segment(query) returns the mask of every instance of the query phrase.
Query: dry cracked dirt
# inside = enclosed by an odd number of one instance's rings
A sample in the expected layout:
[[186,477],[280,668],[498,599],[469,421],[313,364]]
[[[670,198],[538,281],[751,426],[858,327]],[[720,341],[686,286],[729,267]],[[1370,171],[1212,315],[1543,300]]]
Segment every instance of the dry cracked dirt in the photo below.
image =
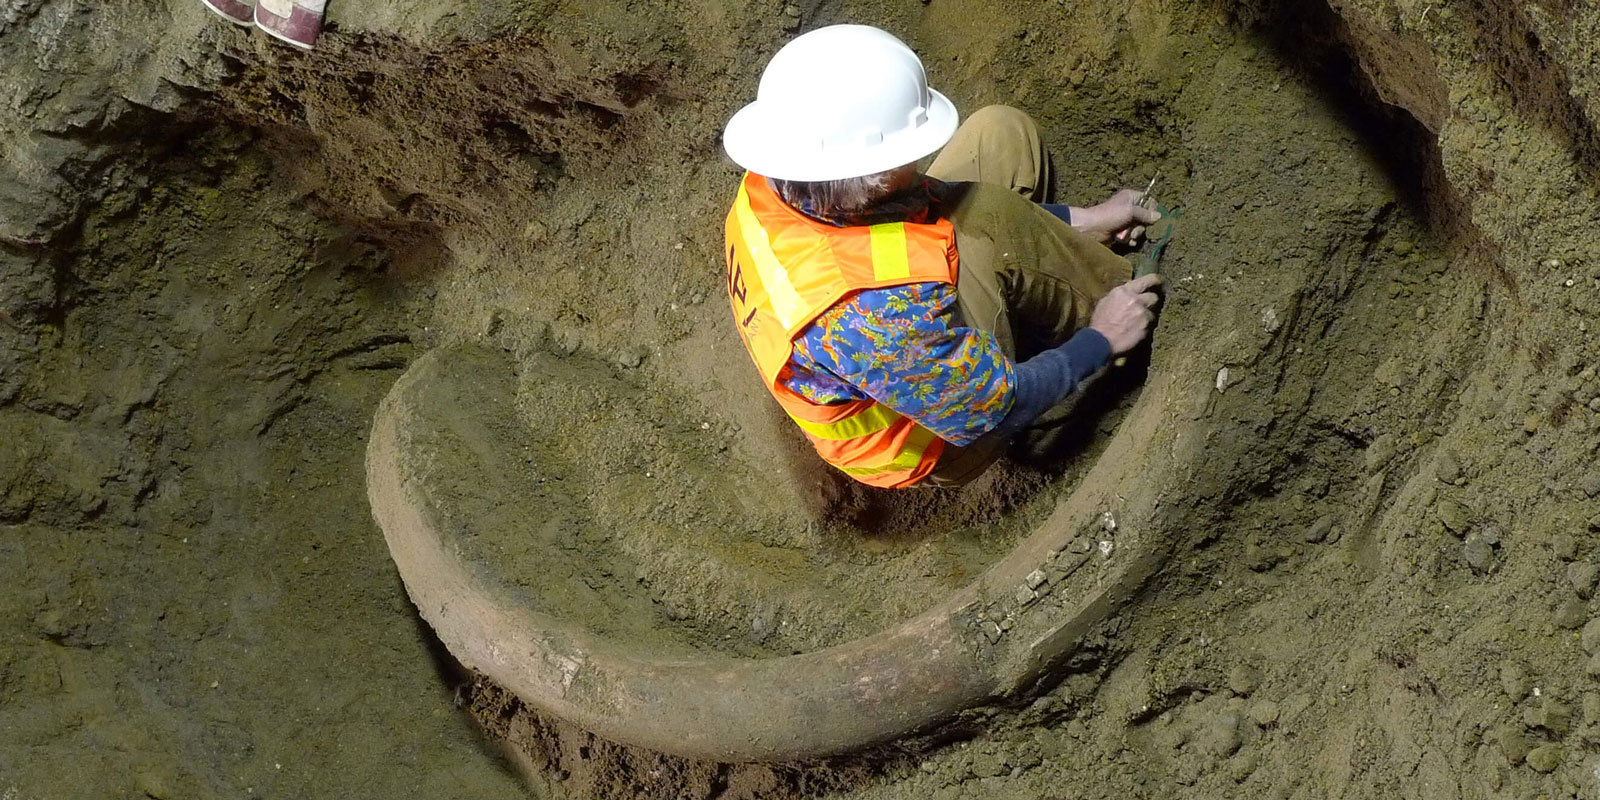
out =
[[[303,54],[226,24],[189,0],[0,0],[0,798],[394,797],[1024,799],[1197,798],[1600,798],[1600,249],[1600,8],[1569,0],[944,0],[332,2],[320,49]],[[1036,117],[1053,154],[1058,199],[1085,203],[1161,171],[1160,199],[1184,214],[1164,265],[1169,296],[1148,364],[1108,377],[1084,396],[1052,464],[1009,464],[961,491],[888,496],[847,486],[818,465],[765,397],[726,317],[719,253],[722,217],[738,172],[719,149],[721,123],[751,96],[763,61],[797,32],[840,21],[879,24],[907,40],[962,112],[1004,102]],[[1145,503],[1107,542],[1106,566],[1135,546],[1152,561],[1041,678],[899,740],[821,761],[739,764],[687,759],[612,743],[539,711],[457,661],[414,608],[368,505],[364,459],[375,412],[403,372],[431,349],[487,347],[516,370],[493,376],[526,451],[503,493],[476,498],[492,567],[564,619],[640,648],[766,659],[840,645],[908,619],[972,582],[1086,492],[1107,512]]]

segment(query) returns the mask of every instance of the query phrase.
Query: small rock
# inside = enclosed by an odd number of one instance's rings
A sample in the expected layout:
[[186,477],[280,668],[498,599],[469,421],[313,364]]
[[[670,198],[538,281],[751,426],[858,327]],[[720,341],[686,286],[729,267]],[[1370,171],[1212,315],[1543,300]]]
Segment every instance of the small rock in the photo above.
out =
[[1475,531],[1467,536],[1462,546],[1464,559],[1472,570],[1479,574],[1484,574],[1490,571],[1494,564],[1494,547]]
[[1485,783],[1494,791],[1498,791],[1503,788],[1504,782],[1504,770],[1498,764],[1491,764],[1486,768],[1484,776]]
[[1525,757],[1529,767],[1540,773],[1550,773],[1562,764],[1562,752],[1559,746],[1551,744],[1534,748],[1528,752]]
[[1600,396],[1597,396],[1589,401],[1588,407],[1591,411],[1600,412]]
[[1243,783],[1253,775],[1259,767],[1259,756],[1253,753],[1248,753],[1231,761],[1227,768],[1228,777],[1236,783]]
[[751,633],[759,640],[763,640],[774,630],[773,615],[770,610],[762,610],[751,616]]
[[640,366],[643,362],[649,351],[641,347],[635,347],[627,350],[620,354],[617,362],[619,366],[625,369],[634,369]]
[[1499,678],[1502,690],[1514,702],[1521,701],[1531,691],[1532,681],[1523,665],[1517,662],[1507,662],[1501,666]]
[[1303,538],[1308,543],[1319,543],[1327,540],[1335,525],[1335,517],[1331,515],[1324,515],[1316,520],[1306,531]]
[[786,4],[783,10],[782,29],[787,32],[792,32],[798,30],[801,24],[801,11],[799,7],[792,4]]
[[1586,692],[1583,697],[1582,704],[1583,718],[1586,725],[1591,725],[1596,723],[1600,723],[1600,693],[1594,692]]
[[1377,437],[1368,447],[1365,454],[1366,467],[1369,473],[1375,472],[1382,468],[1394,457],[1397,448],[1396,439],[1392,434],[1384,434]]
[[581,346],[575,334],[568,332],[560,332],[552,335],[548,343],[550,351],[557,356],[564,357],[573,355]]
[[1010,772],[1010,766],[1003,757],[993,753],[979,753],[973,757],[970,769],[973,774],[980,778],[1001,776]]
[[1580,479],[1578,485],[1582,492],[1589,498],[1594,498],[1600,495],[1600,472],[1591,472]]
[[138,771],[134,778],[134,788],[140,797],[149,798],[156,800],[165,800],[176,796],[171,789],[172,781],[162,771],[149,769]]
[[1537,433],[1541,425],[1541,418],[1536,414],[1529,414],[1524,418],[1523,429],[1524,433],[1528,435],[1533,435]]
[[1168,724],[1156,730],[1153,739],[1157,744],[1171,750],[1177,750],[1181,748],[1191,740],[1194,731],[1186,725]]
[[1287,552],[1282,549],[1256,541],[1250,541],[1246,546],[1243,556],[1243,563],[1249,569],[1256,572],[1266,572],[1293,555],[1292,552]]
[[1572,712],[1569,707],[1546,696],[1539,708],[1529,710],[1534,711],[1533,718],[1533,727],[1541,728],[1548,731],[1558,737],[1564,736],[1571,730]]
[[503,309],[497,309],[485,315],[480,321],[481,335],[486,338],[492,338],[498,335],[504,326],[506,313]]
[[1042,758],[1046,763],[1071,758],[1077,747],[1070,737],[1064,730],[1049,728],[1038,728],[1035,732],[1034,738]]
[[1542,727],[1540,723],[1541,719],[1542,709],[1538,707],[1527,707],[1522,710],[1521,716],[1524,727],[1531,731],[1535,730]]
[[1053,695],[1047,694],[1039,697],[1029,704],[1028,713],[1040,716],[1047,716],[1054,709],[1061,705],[1059,698]]
[[1030,750],[1022,750],[1011,752],[1009,760],[1013,765],[1013,778],[1018,770],[1030,770],[1039,767],[1044,759],[1038,754]]
[[1449,530],[1457,536],[1464,536],[1471,517],[1471,510],[1461,503],[1452,499],[1445,498],[1439,501],[1435,509],[1436,514],[1441,523]]
[[1559,559],[1565,561],[1572,561],[1576,558],[1578,550],[1578,544],[1575,537],[1565,534],[1559,534],[1551,538],[1551,546],[1553,554]]
[[1553,616],[1553,620],[1557,627],[1564,630],[1575,630],[1584,625],[1588,617],[1586,604],[1579,600],[1569,598],[1561,603],[1557,608]]
[[1279,707],[1276,703],[1269,700],[1260,700],[1253,704],[1248,713],[1250,718],[1257,726],[1265,728],[1275,724],[1278,720],[1281,712]]
[[1440,455],[1435,464],[1435,475],[1439,481],[1448,484],[1452,484],[1462,476],[1462,469],[1457,456],[1453,451],[1445,450]]
[[1236,695],[1242,697],[1248,697],[1259,687],[1261,680],[1261,672],[1251,665],[1243,664],[1237,664],[1229,672],[1227,682],[1228,688]]
[[1522,727],[1508,722],[1497,730],[1496,738],[1499,744],[1501,752],[1509,764],[1514,766],[1521,763],[1528,755],[1531,748]]
[[1487,544],[1498,547],[1501,543],[1503,539],[1503,531],[1497,524],[1489,523],[1484,525],[1476,532],[1476,536],[1482,541]]
[[1600,647],[1600,618],[1590,620],[1584,625],[1580,634],[1580,643],[1585,653],[1593,655]]
[[1238,714],[1222,713],[1214,717],[1199,734],[1196,741],[1202,751],[1217,758],[1227,758],[1236,753],[1242,745],[1243,741],[1240,726],[1242,721]]
[[1585,666],[1585,674],[1591,677],[1600,678],[1600,653],[1595,653],[1588,661]]

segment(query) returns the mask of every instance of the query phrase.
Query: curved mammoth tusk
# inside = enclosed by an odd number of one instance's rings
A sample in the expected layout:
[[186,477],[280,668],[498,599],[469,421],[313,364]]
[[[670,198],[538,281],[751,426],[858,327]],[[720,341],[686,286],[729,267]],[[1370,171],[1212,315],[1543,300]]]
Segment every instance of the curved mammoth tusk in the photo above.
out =
[[[1140,468],[1140,442],[1112,444],[1124,451],[1116,463],[1103,460],[1048,521],[979,578],[920,615],[870,636],[813,652],[774,658],[741,658],[720,654],[670,653],[604,636],[542,610],[527,592],[498,579],[472,556],[473,510],[438,488],[445,469],[482,471],[450,479],[472,486],[523,464],[495,453],[519,447],[499,433],[487,435],[481,417],[511,413],[487,400],[493,381],[509,382],[514,372],[510,358],[482,347],[432,351],[413,364],[380,405],[367,450],[368,497],[410,597],[454,656],[538,708],[607,738],[684,757],[725,761],[797,760],[841,753],[891,740],[928,727],[986,698],[1020,691],[1074,649],[1081,637],[1138,589],[1160,561],[1153,537],[1130,535],[1156,508],[1153,496],[1122,500],[1115,554],[1082,539],[1108,536],[1100,522],[1106,504]],[[440,459],[441,448],[470,449],[471,459]]]

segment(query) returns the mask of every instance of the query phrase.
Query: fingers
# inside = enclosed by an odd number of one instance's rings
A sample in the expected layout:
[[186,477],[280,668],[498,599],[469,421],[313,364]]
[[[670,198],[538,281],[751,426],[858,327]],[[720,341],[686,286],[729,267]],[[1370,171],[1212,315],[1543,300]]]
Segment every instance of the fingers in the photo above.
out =
[[1135,246],[1146,233],[1144,226],[1160,220],[1163,215],[1154,207],[1154,203],[1147,200],[1143,205],[1139,201],[1142,193],[1132,189],[1121,189],[1101,205],[1090,207],[1102,215],[1093,225],[1079,226],[1081,231],[1098,233],[1097,239],[1103,243],[1111,241],[1128,246]]
[[1163,281],[1159,274],[1153,273],[1132,280],[1124,285],[1136,293],[1143,293],[1148,292],[1156,287],[1161,285]]
[[1135,221],[1146,224],[1153,223],[1161,219],[1161,213],[1153,208],[1148,208],[1144,206],[1135,205],[1130,208]]

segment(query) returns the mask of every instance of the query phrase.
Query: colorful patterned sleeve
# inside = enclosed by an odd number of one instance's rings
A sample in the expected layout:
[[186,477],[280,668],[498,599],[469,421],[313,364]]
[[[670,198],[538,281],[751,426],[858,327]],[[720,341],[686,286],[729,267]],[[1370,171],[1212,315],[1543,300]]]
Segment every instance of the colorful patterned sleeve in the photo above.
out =
[[913,419],[951,444],[966,445],[999,424],[1012,406],[1015,366],[990,332],[953,325],[956,291],[946,284],[924,283],[861,291],[820,315],[796,340],[795,361],[807,378],[789,383],[806,396],[830,395],[844,399],[853,392],[826,391],[835,376],[839,381]]

